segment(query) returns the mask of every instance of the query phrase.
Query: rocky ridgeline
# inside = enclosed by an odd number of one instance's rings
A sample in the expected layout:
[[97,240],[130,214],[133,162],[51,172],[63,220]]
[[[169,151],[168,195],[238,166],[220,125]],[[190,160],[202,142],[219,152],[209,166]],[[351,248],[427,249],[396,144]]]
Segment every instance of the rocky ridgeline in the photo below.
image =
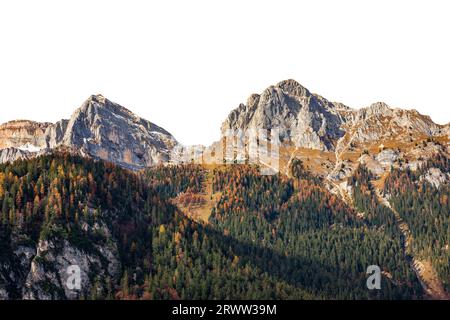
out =
[[[422,115],[416,111],[392,108],[380,101],[366,108],[353,109],[341,103],[331,102],[319,95],[314,94],[294,80],[286,80],[267,88],[260,94],[251,94],[247,101],[231,112],[220,128],[224,138],[230,132],[243,132],[260,129],[279,129],[285,160],[281,167],[295,157],[301,157],[305,150],[314,150],[329,154],[326,159],[315,153],[302,156],[313,163],[311,169],[334,180],[340,180],[350,175],[358,163],[364,163],[377,174],[381,174],[398,162],[406,162],[413,170],[424,159],[436,152],[448,152],[448,142],[450,138],[450,125],[442,126],[434,123],[430,117]],[[28,158],[60,148],[71,150],[83,155],[116,163],[123,167],[135,170],[185,158],[189,161],[192,154],[179,156],[180,145],[170,133],[154,124],[137,116],[125,108],[99,95],[93,95],[67,120],[62,120],[54,124],[28,121],[13,121],[0,126],[0,163],[23,158]],[[220,143],[216,143],[205,150],[216,149]]]
[[[105,217],[101,216],[94,224],[81,221],[82,229],[90,234],[97,234],[98,236],[90,238],[87,243],[80,240],[79,243],[62,238],[61,235],[50,234],[46,235],[41,234],[41,238],[37,244],[19,232],[12,234],[7,254],[9,258],[0,263],[0,300],[16,299],[35,300],[78,299],[82,297],[88,297],[96,290],[101,291],[106,288],[100,287],[100,283],[116,282],[120,276],[122,267],[116,239],[111,234],[111,228],[105,220],[110,220],[106,216],[111,213],[105,213]],[[81,291],[70,287],[70,268],[76,264],[79,269]],[[51,229],[58,229],[56,223]]]
[[351,110],[342,104],[336,105],[317,95],[311,93],[305,88],[293,80],[286,80],[268,88],[260,95],[256,94],[251,95],[246,104],[242,104],[236,109],[232,111],[221,127],[224,135],[226,130],[239,130],[280,128],[280,137],[282,141],[292,143],[298,147],[323,150],[333,150],[335,142],[345,134],[341,126],[346,122]]
[[[246,104],[242,104],[230,113],[221,128],[223,138],[230,132],[263,129],[279,129],[284,153],[280,156],[289,159],[297,157],[310,163],[310,168],[335,181],[344,179],[350,175],[359,163],[364,163],[375,173],[380,175],[390,169],[391,165],[406,165],[413,169],[417,168],[423,160],[438,152],[448,153],[449,127],[436,124],[427,116],[422,115],[415,110],[408,110],[393,108],[382,102],[375,103],[368,107],[359,109],[352,109],[341,103],[331,102],[320,96],[312,93],[294,80],[286,80],[267,88],[260,94],[252,94],[248,99]],[[312,154],[312,150],[321,151]]]
[[376,141],[389,136],[396,137],[402,132],[415,134],[419,133],[429,136],[442,135],[448,132],[448,127],[437,125],[427,116],[422,115],[413,110],[394,109],[381,102],[375,103],[369,107],[356,110],[339,103],[333,103],[318,95],[313,94],[294,80],[286,80],[264,90],[261,95],[255,94],[251,95],[246,104],[242,104],[230,113],[222,126],[222,132],[229,130],[264,129],[281,128],[283,138],[299,148],[307,148],[325,151],[334,151],[339,139],[350,134],[352,142],[359,142]]
[[170,152],[178,142],[170,133],[154,124],[135,115],[125,108],[108,100],[100,95],[93,95],[78,109],[74,113],[69,120],[62,120],[54,124],[47,123],[43,124],[30,121],[17,121],[9,122],[0,126],[0,162],[13,161],[20,158],[27,158],[63,147],[75,150],[84,155],[112,162],[131,169],[140,169],[168,161]]
[[6,123],[0,126],[0,149],[30,145],[45,145],[45,133],[47,129],[52,124],[48,123],[39,123],[31,121],[23,120],[17,120]]

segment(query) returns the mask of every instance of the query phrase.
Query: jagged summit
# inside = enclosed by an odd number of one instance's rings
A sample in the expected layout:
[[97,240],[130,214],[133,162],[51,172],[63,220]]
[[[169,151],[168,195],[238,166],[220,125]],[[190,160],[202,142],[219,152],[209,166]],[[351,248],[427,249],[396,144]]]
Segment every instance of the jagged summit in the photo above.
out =
[[[294,80],[289,79],[268,87],[260,94],[252,94],[247,100],[247,104],[241,104],[228,115],[221,127],[223,136],[232,131],[252,129],[280,129],[284,161],[299,157],[317,172],[338,179],[349,175],[358,163],[360,158],[372,165],[378,174],[389,167],[392,159],[402,159],[416,168],[421,161],[436,152],[446,152],[446,144],[450,134],[449,126],[441,126],[434,123],[430,117],[421,114],[415,110],[409,110],[394,108],[383,102],[376,102],[365,108],[355,109],[338,102],[331,102],[318,94],[314,94]],[[376,154],[385,149],[385,154]],[[383,163],[384,167],[379,163],[378,159]]]
[[[227,132],[251,129],[280,129],[280,141],[291,150],[313,150],[330,153],[329,163],[324,164],[324,168],[330,168],[332,162],[344,161],[342,156],[351,151],[351,162],[360,157],[358,153],[370,148],[377,149],[379,145],[400,146],[416,148],[420,141],[437,137],[445,143],[450,136],[450,126],[436,125],[429,116],[421,115],[418,111],[393,108],[383,102],[377,102],[365,108],[353,109],[340,102],[332,102],[317,94],[313,93],[292,78],[268,87],[260,93],[251,94],[246,101],[230,112],[221,127],[223,137]],[[63,119],[54,124],[21,120],[11,121],[0,126],[0,149],[2,162],[19,157],[26,153],[27,156],[49,151],[61,147],[72,148],[85,155],[114,162],[128,168],[138,169],[169,161],[171,152],[178,143],[172,135],[162,128],[136,115],[128,109],[108,99],[101,94],[95,94],[88,97],[68,120]]]
[[18,121],[0,126],[0,147],[2,154],[0,158],[4,162],[18,158],[22,153],[13,152],[10,150],[6,153],[3,148],[16,148],[22,151],[40,153],[62,147],[72,149],[84,155],[116,163],[124,167],[135,169],[139,169],[168,161],[170,152],[177,142],[171,134],[162,128],[146,120],[139,117],[124,107],[107,99],[103,95],[97,94],[89,97],[72,115],[69,120],[61,120],[54,124],[43,124],[25,121]]
[[109,100],[100,94],[95,95],[91,95],[82,105],[79,109],[74,112],[85,112],[96,113],[111,112],[116,114],[120,116],[133,118],[139,120],[140,118],[128,109],[116,103]]
[[384,113],[392,110],[394,108],[392,108],[387,104],[384,102],[376,102],[372,104],[366,109],[368,109],[375,113]]
[[295,80],[291,79],[281,81],[275,86],[280,88],[285,92],[294,96],[301,97],[307,97],[311,95],[310,91]]
[[137,168],[142,168],[164,162],[169,160],[169,152],[177,143],[170,133],[158,126],[137,116],[129,110],[98,95],[91,97],[78,109],[74,113],[68,123],[62,143],[67,146],[81,147],[86,153],[102,159],[118,163],[126,167]]
[[270,129],[276,127],[281,128],[283,137],[299,148],[307,148],[325,151],[331,151],[335,149],[339,139],[343,137],[346,132],[350,132],[355,140],[375,140],[387,135],[401,133],[402,126],[408,134],[416,134],[433,135],[443,127],[435,124],[428,116],[424,116],[414,110],[405,110],[391,107],[383,102],[377,102],[365,108],[353,109],[341,103],[331,102],[317,94],[311,94],[310,91],[293,79],[288,79],[268,87],[260,95],[254,94],[249,97],[246,104],[242,104],[230,113],[222,126],[222,132],[229,130],[243,130],[251,128]]
[[[93,94],[86,100],[89,101],[96,102],[98,103],[105,104],[107,100],[102,94]],[[108,101],[109,103],[109,100]]]
[[221,127],[223,133],[229,130],[264,129],[279,128],[284,141],[289,141],[299,147],[323,150],[331,150],[335,140],[339,139],[344,133],[340,128],[345,118],[338,110],[343,109],[343,104],[338,107],[324,98],[314,94],[294,80],[289,79],[267,88],[259,95],[254,94],[249,97],[246,105],[242,104],[236,109],[232,111]]

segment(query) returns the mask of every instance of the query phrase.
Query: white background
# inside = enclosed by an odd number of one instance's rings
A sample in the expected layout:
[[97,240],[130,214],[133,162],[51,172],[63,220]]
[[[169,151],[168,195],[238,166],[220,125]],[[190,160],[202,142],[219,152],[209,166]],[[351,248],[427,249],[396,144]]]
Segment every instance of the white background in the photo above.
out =
[[188,144],[200,143],[207,144],[218,138],[220,125],[230,111],[254,92],[259,93],[270,85],[292,77],[311,90],[333,101],[339,101],[357,109],[382,100],[395,107],[413,108],[431,116],[434,121],[443,124],[450,121],[449,89],[450,61],[450,2],[445,0],[403,1],[354,1],[206,0],[122,1],[0,0],[0,122],[22,118],[43,121],[54,121],[68,117],[89,95],[100,93],[171,132],[180,142]]

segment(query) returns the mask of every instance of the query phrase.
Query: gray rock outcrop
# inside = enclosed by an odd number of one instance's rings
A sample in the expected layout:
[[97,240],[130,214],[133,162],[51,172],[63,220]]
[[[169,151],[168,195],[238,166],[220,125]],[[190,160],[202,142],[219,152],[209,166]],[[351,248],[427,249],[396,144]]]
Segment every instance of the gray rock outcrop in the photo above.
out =
[[11,122],[0,126],[0,147],[0,163],[27,158],[62,147],[75,150],[83,155],[112,162],[127,168],[137,170],[169,161],[170,152],[178,143],[172,135],[162,128],[148,121],[137,116],[125,108],[112,102],[100,95],[93,95],[79,108],[73,114],[69,120],[62,120],[54,124],[41,124],[29,121],[21,121]]
[[241,104],[237,109],[233,110],[223,124],[221,129],[224,136],[227,130],[272,129],[277,127],[280,131],[280,137],[282,141],[291,143],[297,147],[324,150],[333,150],[336,140],[343,136],[345,132],[341,128],[346,116],[345,112],[351,110],[342,104],[336,105],[317,95],[313,94],[294,80],[286,80],[268,88],[260,95],[254,94],[250,96],[246,104]]

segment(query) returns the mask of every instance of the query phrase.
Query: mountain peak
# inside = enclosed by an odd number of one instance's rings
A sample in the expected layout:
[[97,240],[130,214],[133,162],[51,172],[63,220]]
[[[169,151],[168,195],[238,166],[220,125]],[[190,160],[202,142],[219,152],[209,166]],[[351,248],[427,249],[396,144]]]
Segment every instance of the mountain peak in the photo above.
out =
[[309,90],[293,79],[287,79],[277,83],[276,87],[280,88],[285,92],[291,95],[298,96],[298,97],[303,96],[309,96],[310,94]]
[[[67,148],[80,152],[80,154],[112,162],[130,169],[140,169],[168,161],[170,152],[178,142],[170,133],[153,123],[137,116],[129,110],[107,99],[101,94],[92,95],[74,112],[69,120],[61,120],[54,124],[46,123],[40,123],[24,120],[12,121],[0,126],[0,150],[7,148],[14,148],[18,150],[51,150],[59,148]],[[0,153],[0,163],[10,160],[14,160],[26,154],[22,152],[5,152]]]
[[131,121],[139,122],[142,119],[136,115],[128,109],[108,99],[101,94],[97,94],[95,95],[91,95],[82,105],[75,113],[74,115],[81,113],[90,115],[92,118],[96,115],[107,118],[113,115],[118,118],[127,119]]
[[171,134],[151,122],[139,117],[124,107],[107,99],[102,95],[91,95],[73,114],[67,125],[62,141],[63,145],[76,148],[93,157],[113,162],[127,168],[138,169],[157,164],[168,160],[169,152],[177,143]]
[[247,101],[247,105],[242,104],[236,109],[231,112],[226,120],[222,125],[222,133],[229,129],[236,130],[281,128],[280,135],[283,141],[288,141],[298,147],[322,150],[334,149],[335,141],[342,136],[343,132],[340,127],[343,120],[336,110],[334,104],[321,97],[311,94],[310,91],[293,79],[288,79],[271,86],[264,90],[261,95],[253,94]]
[[102,94],[97,94],[95,95],[91,95],[87,100],[87,101],[91,101],[102,104],[106,104],[107,100]]
[[387,103],[380,101],[373,103],[369,106],[369,108],[374,109],[391,109],[391,108]]
[[368,115],[386,115],[392,113],[393,109],[389,105],[384,102],[375,102],[368,107],[366,108],[362,108],[361,110]]

